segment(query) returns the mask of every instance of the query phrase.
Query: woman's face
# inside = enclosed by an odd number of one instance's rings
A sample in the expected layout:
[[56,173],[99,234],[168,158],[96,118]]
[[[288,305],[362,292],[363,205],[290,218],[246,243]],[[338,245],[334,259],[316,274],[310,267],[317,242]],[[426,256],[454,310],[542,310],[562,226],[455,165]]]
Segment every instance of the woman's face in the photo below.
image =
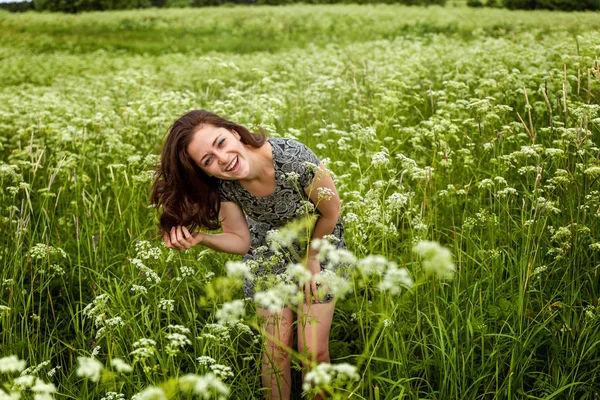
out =
[[226,180],[237,180],[242,179],[247,176],[250,168],[249,152],[245,145],[240,141],[240,137],[238,133],[227,129],[205,124],[196,130],[192,139],[187,148],[188,154],[194,161],[207,175]]

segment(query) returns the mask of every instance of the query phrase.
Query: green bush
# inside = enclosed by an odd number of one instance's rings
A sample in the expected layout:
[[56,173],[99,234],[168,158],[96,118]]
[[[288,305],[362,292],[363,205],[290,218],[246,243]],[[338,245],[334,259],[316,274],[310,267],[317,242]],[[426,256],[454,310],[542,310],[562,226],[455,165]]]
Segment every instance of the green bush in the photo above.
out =
[[600,0],[504,0],[504,6],[510,9],[545,9],[552,10],[573,11],[596,10],[600,10]]
[[600,0],[536,0],[536,8],[541,9],[571,11],[600,10]]
[[483,7],[484,4],[483,4],[481,0],[467,0],[467,5],[470,7]]

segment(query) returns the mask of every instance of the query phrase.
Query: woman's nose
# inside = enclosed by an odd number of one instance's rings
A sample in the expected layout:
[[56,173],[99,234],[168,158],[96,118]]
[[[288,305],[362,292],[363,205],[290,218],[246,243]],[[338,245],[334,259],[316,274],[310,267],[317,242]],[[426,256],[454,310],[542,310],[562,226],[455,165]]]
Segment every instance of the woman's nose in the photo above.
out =
[[219,164],[223,164],[227,163],[227,157],[226,153],[222,152],[217,152],[216,154],[215,152],[215,157],[216,157],[219,163]]

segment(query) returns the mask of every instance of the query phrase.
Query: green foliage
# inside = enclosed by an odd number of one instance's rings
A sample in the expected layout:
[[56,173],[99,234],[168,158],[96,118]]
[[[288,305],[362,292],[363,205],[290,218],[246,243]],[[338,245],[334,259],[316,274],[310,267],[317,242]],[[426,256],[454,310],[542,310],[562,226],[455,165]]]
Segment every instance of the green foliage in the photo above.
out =
[[[215,315],[224,302],[241,298],[240,282],[225,275],[224,264],[230,257],[199,248],[183,253],[165,250],[155,232],[155,211],[148,208],[148,187],[166,129],[185,110],[202,106],[249,126],[265,126],[271,136],[293,137],[309,145],[332,171],[342,204],[347,244],[358,257],[381,254],[419,277],[423,265],[410,248],[421,239],[436,240],[452,250],[457,271],[453,281],[421,280],[409,295],[381,290],[382,275],[354,276],[352,295],[338,301],[331,336],[332,363],[348,362],[359,366],[360,380],[349,383],[345,390],[365,399],[536,398],[595,399],[599,388],[600,294],[597,277],[600,260],[600,205],[598,152],[600,133],[600,85],[597,69],[600,15],[457,8],[415,8],[387,5],[256,7],[150,10],[73,15],[0,13],[0,231],[0,357],[15,354],[32,366],[49,361],[39,375],[57,386],[56,398],[101,399],[111,390],[130,396],[150,385],[174,386],[170,378],[210,371],[196,360],[204,355],[233,369],[226,381],[233,398],[256,398],[260,390],[261,341],[255,341],[254,311],[248,303],[246,326],[227,327],[228,340],[216,338]],[[98,383],[84,382],[76,375],[77,357],[92,353],[108,370],[112,358],[121,357],[134,368],[129,376],[110,371]],[[176,323],[188,329],[190,343],[177,353],[167,338]],[[134,343],[146,338],[157,341],[148,360],[136,359]],[[102,295],[107,299],[93,319],[82,311]],[[148,282],[152,270],[161,280]]]
[[22,12],[35,9],[34,8],[34,6],[33,2],[29,1],[21,1],[17,2],[3,2],[5,3],[0,2],[0,10],[4,10],[12,12]]
[[503,0],[504,6],[510,9],[543,9],[567,11],[600,10],[600,0]]
[[467,0],[467,5],[470,7],[483,7],[484,5],[482,1],[480,0]]

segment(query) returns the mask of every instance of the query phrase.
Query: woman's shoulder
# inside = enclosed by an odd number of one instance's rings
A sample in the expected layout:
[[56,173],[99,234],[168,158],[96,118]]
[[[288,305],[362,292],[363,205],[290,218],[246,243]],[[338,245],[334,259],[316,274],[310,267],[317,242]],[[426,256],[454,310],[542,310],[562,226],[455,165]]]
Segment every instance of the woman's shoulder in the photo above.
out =
[[293,139],[287,138],[270,138],[268,140],[271,145],[275,147],[275,146],[284,154],[288,157],[302,156],[306,154],[314,154],[311,149],[304,144]]

